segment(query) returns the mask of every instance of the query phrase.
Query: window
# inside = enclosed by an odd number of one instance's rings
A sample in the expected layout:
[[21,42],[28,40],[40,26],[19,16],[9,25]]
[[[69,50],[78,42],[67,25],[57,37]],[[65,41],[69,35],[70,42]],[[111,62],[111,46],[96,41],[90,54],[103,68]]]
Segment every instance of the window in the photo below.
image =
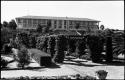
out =
[[72,25],[74,23],[71,21],[69,21],[69,25]]
[[54,28],[56,28],[56,25],[54,25]]
[[25,27],[27,27],[27,25],[25,24],[22,25]]
[[21,23],[21,19],[18,19],[18,23]]
[[59,21],[59,25],[62,25],[62,21],[60,19]]
[[81,22],[82,25],[85,25],[85,22]]
[[37,20],[35,18],[33,21],[33,24],[37,24]]
[[59,28],[62,28],[61,24],[60,26],[59,24]]
[[66,29],[66,26],[63,27]]
[[71,29],[74,27],[70,26],[68,27]]
[[32,23],[31,19],[28,19],[28,24],[31,24]]
[[23,19],[23,23],[25,24],[26,23],[26,19]]
[[44,19],[39,22],[42,24],[46,24],[46,19],[45,21]]
[[42,23],[41,22],[40,18],[38,21],[38,24]]
[[85,22],[85,23],[87,26],[89,22]]
[[64,25],[66,25],[66,19],[64,22]]
[[93,22],[93,25],[97,25],[97,22]]
[[89,25],[92,25],[92,22],[89,22]]
[[56,22],[58,21],[54,21],[54,24],[58,23]]

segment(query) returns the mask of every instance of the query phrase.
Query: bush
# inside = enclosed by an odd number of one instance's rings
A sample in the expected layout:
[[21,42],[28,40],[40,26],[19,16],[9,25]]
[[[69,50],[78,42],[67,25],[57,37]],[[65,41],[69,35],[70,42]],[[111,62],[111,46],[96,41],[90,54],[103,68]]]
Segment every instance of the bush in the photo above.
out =
[[89,54],[85,54],[80,57],[82,59],[91,60],[91,58]]
[[102,55],[101,57],[101,53],[103,50],[104,41],[103,37],[96,35],[89,35],[87,38],[87,44],[90,51],[90,54],[93,62],[98,62],[102,61],[101,59]]
[[15,30],[11,30],[7,28],[3,28],[1,31],[1,50],[3,46],[3,45],[7,43],[9,43],[9,39],[12,38],[14,38],[16,35],[17,31]]
[[106,60],[107,62],[111,62],[113,60],[113,56],[112,45],[112,37],[107,37],[106,44]]
[[8,64],[8,61],[6,60],[2,57],[1,58],[1,68],[6,68]]
[[18,33],[17,36],[23,45],[24,45],[29,48],[30,46],[29,41],[29,37],[28,33],[22,32],[20,33]]
[[22,66],[20,67],[24,68],[24,66],[29,64],[30,62],[30,56],[29,56],[27,48],[24,47],[24,46],[20,46],[22,47],[20,48],[17,56],[18,56],[18,60],[19,64],[18,66]]

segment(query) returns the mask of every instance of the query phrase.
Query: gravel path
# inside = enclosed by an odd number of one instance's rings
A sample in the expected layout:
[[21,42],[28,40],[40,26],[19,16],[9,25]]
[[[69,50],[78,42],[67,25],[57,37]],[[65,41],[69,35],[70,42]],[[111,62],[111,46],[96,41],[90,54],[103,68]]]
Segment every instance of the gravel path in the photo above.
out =
[[[84,75],[84,74],[87,75],[85,74],[92,76],[97,77],[95,73],[95,71],[100,70],[106,70],[108,72],[107,79],[124,79],[124,66],[115,66],[109,65],[99,64],[93,63],[90,61],[85,62],[87,61],[85,60],[82,61],[84,62],[81,62],[76,65],[76,62],[70,61],[65,61],[65,63],[73,63],[71,64],[66,64],[66,66],[72,68],[72,69],[76,69],[77,71],[78,72],[79,72]],[[81,61],[81,59],[77,60],[74,59],[74,61]],[[79,64],[81,65],[78,65]]]
[[[100,64],[92,63],[91,61],[87,61],[82,59],[75,59],[69,60],[65,59],[64,64],[59,64],[60,66],[60,68],[43,68],[39,69],[27,70],[13,70],[1,71],[1,78],[5,77],[6,78],[16,77],[25,76],[23,77],[27,76],[31,77],[36,76],[57,76],[68,75],[81,74],[83,76],[88,75],[96,77],[95,72],[95,71],[100,70],[106,70],[108,73],[107,79],[124,79],[124,66],[121,66],[117,65],[119,66],[108,65]],[[39,63],[38,65],[34,60],[33,62],[35,63],[31,63],[30,66],[34,66],[35,68],[35,66],[39,67]],[[16,67],[15,65],[18,63],[14,62],[12,63],[10,63],[9,66],[11,65],[11,67],[15,66]]]

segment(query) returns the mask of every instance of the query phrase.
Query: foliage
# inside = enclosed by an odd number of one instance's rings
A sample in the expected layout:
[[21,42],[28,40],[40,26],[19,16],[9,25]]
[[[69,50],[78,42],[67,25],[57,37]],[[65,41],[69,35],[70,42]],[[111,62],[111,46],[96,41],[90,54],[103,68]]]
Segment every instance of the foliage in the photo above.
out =
[[50,66],[51,64],[51,58],[50,54],[49,54],[37,49],[30,49],[31,55],[32,58],[40,64],[40,66]]
[[[61,35],[60,35],[56,37],[55,50],[56,48],[55,54],[53,59],[55,62],[62,63],[64,60],[65,55],[64,52],[66,49],[66,45],[67,45],[65,36]],[[65,43],[65,44],[64,45],[64,43]]]
[[110,29],[106,29],[102,31],[102,30],[95,31],[97,32],[95,33],[101,36],[105,39],[105,44],[106,42],[106,37],[111,36],[112,38],[112,42],[113,54],[119,55],[120,54],[124,54],[125,53],[124,50],[125,52],[124,45],[124,37],[125,35],[123,31],[121,30],[122,31],[118,30]]
[[[29,42],[30,37],[29,37],[28,33],[22,32],[23,33],[18,33],[17,36],[19,39],[17,40],[20,40],[22,44],[29,48],[30,45]],[[31,44],[32,44],[32,43],[31,42]]]
[[16,35],[17,31],[15,30],[11,30],[7,28],[3,28],[2,30],[1,28],[1,48],[5,43],[9,43],[9,39],[12,38],[14,38]]
[[1,68],[6,68],[8,63],[8,61],[6,61],[2,56],[1,59]]
[[17,24],[16,24],[15,20],[11,20],[8,25],[8,28],[16,30],[15,29],[17,28]]
[[47,50],[47,36],[39,36],[37,39],[36,48],[38,49],[46,52]]
[[0,28],[3,28],[3,25],[2,22]]
[[112,42],[113,48],[113,54],[119,55],[120,54],[125,54],[124,44],[124,40],[125,34],[121,32],[116,32],[118,33],[114,33]]
[[[87,44],[88,48],[90,51],[90,53],[89,53],[91,56],[93,62],[100,62],[101,60],[101,53],[103,50],[104,41],[103,37],[102,37],[98,35],[91,35],[93,34],[87,36]],[[94,47],[93,48],[93,46],[94,46]]]
[[104,28],[104,25],[101,25],[100,28],[100,30],[104,30],[105,26]]
[[36,31],[39,33],[45,34],[50,32],[50,25],[48,24],[49,25],[44,25],[44,26],[40,24],[38,24]]
[[29,36],[29,44],[30,48],[36,48],[36,36],[30,35]]
[[112,29],[108,29],[108,28],[104,30],[103,32],[104,34],[102,35],[106,36],[104,37],[111,36],[113,35],[113,30]]
[[91,60],[90,55],[89,54],[85,54],[81,56],[81,59]]
[[3,21],[3,27],[8,27],[8,23],[9,24],[7,21]]
[[112,44],[112,37],[110,36],[109,35],[106,39],[106,60],[107,62],[111,62],[113,59]]
[[[96,80],[96,77],[85,75],[87,76],[82,76],[77,74],[75,75],[70,75],[56,76],[41,76],[35,77],[37,76],[30,77],[26,76],[26,77],[21,76],[17,78],[13,78],[7,79],[6,77],[7,80],[32,80],[30,79],[36,80],[40,80],[53,79],[60,79],[58,80],[62,79],[60,80],[65,79],[65,80],[70,79],[76,79],[89,80]],[[2,79],[3,79],[3,78],[2,77]],[[4,78],[4,79],[5,79],[5,78]]]
[[40,33],[42,33],[43,29],[43,25],[42,27],[41,24],[38,24],[36,31]]
[[106,79],[108,72],[104,70],[100,70],[96,71],[96,73],[99,79],[104,80]]
[[17,53],[19,65],[23,68],[24,68],[24,66],[29,64],[30,62],[30,56],[26,47],[25,46],[21,46],[21,48],[19,50],[18,55]]

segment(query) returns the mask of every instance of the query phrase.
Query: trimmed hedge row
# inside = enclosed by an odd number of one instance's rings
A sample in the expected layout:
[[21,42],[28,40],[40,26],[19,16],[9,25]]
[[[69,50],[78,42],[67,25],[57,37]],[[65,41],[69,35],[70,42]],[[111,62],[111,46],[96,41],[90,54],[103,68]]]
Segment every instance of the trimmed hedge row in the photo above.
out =
[[31,53],[31,57],[37,61],[40,65],[41,66],[50,66],[51,64],[51,58],[50,54],[48,54],[44,52],[40,51],[42,50],[34,49],[29,49],[29,50]]
[[[10,78],[10,79],[7,78],[3,78],[3,79],[8,79],[8,80],[30,80],[33,79],[33,80],[41,80],[41,79],[83,79],[83,80],[96,80],[96,77],[89,76],[87,75],[87,76],[81,76],[82,75],[76,74],[76,75],[64,75],[64,76],[40,76],[40,77],[28,77],[28,76],[24,77],[22,76],[17,78]],[[2,79],[2,78],[1,79]]]

